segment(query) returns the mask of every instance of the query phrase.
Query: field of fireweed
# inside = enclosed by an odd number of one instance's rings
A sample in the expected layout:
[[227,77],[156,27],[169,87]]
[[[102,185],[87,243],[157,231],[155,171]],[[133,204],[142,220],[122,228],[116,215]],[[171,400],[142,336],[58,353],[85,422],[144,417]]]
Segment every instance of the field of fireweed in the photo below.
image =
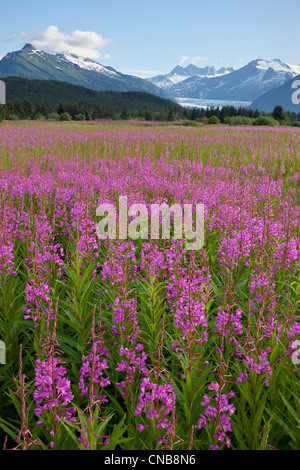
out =
[[[295,130],[213,127],[186,128],[174,126],[98,122],[94,123],[29,123],[3,124],[0,128],[0,241],[0,322],[1,356],[0,447],[8,449],[171,449],[175,450],[238,449],[300,449],[300,366],[298,356],[300,341],[299,297],[300,293],[300,133]],[[185,240],[170,239],[100,240],[96,235],[96,208],[103,202],[117,205],[120,194],[128,197],[128,203],[205,204],[205,242],[202,250],[186,251]]]

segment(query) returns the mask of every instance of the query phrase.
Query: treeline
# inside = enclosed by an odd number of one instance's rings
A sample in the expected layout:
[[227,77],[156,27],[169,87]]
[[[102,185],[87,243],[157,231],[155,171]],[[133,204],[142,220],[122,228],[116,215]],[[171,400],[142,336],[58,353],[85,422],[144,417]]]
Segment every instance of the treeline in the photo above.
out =
[[31,80],[19,77],[7,77],[3,79],[6,83],[7,97],[7,105],[0,107],[0,120],[39,119],[72,120],[93,120],[97,119],[159,121],[181,121],[185,125],[195,125],[199,122],[211,124],[248,125],[291,125],[300,126],[300,113],[284,111],[281,106],[276,106],[271,114],[247,108],[236,108],[232,106],[200,108],[185,108],[174,102],[143,92],[126,92],[98,91],[64,82],[52,80]]
[[185,108],[174,102],[143,92],[126,92],[98,91],[64,82],[52,80],[31,80],[20,77],[7,77],[3,79],[6,83],[7,99],[8,103],[1,111],[0,119],[60,119],[64,120],[125,119],[156,121],[185,121],[185,125],[191,125],[200,122],[212,124],[222,123],[232,125],[299,125],[300,115],[294,112],[285,112],[280,106],[276,107],[272,113],[266,113],[247,108],[236,108],[232,106],[201,108]]
[[236,108],[233,106],[225,106],[221,108],[217,107],[199,108],[198,109],[194,108],[190,110],[188,119],[192,121],[206,122],[210,124],[217,124],[219,123],[233,125],[268,125],[272,126],[277,125],[285,125],[289,126],[291,125],[300,126],[300,113],[297,113],[283,110],[282,106],[276,106],[272,112],[268,113],[254,109],[240,107]]
[[185,125],[197,125],[197,123],[240,125],[265,125],[269,126],[284,125],[291,125],[300,126],[300,113],[290,112],[284,111],[281,106],[276,106],[272,113],[266,113],[246,108],[236,108],[232,106],[225,106],[221,108],[210,107],[206,109],[202,108],[197,108],[189,109],[181,107],[173,106],[173,102],[165,111],[158,111],[154,112],[145,105],[140,109],[130,110],[125,106],[117,113],[113,107],[104,107],[99,104],[95,104],[89,107],[83,104],[69,102],[65,103],[61,101],[55,109],[50,106],[47,107],[42,99],[34,108],[28,100],[17,99],[0,107],[0,121],[4,119],[11,120],[27,119],[42,120],[42,119],[87,121],[100,119],[121,120],[168,121],[181,121]]
[[128,107],[124,106],[120,112],[116,112],[114,108],[108,107],[102,107],[99,103],[90,108],[83,104],[67,102],[67,103],[60,102],[55,110],[50,106],[46,106],[42,99],[34,108],[28,100],[16,99],[14,102],[9,102],[5,105],[0,106],[0,113],[2,119],[11,120],[21,120],[25,119],[40,120],[46,119],[59,120],[77,120],[77,121],[102,119],[119,120],[127,120],[131,119],[149,121],[173,121],[181,119],[185,117],[185,113],[180,107],[178,113],[178,108],[172,105],[164,111],[158,111],[154,112],[145,105],[140,109],[129,111]]
[[2,79],[6,85],[6,101],[11,103],[19,99],[22,101],[27,100],[34,109],[42,100],[48,110],[48,107],[55,111],[62,101],[65,105],[68,103],[79,105],[81,111],[86,109],[91,116],[95,106],[100,105],[102,109],[112,109],[116,114],[120,113],[126,106],[129,112],[141,111],[146,105],[150,112],[168,112],[171,105],[176,113],[181,111],[181,106],[174,102],[148,93],[135,91],[126,92],[106,91],[98,91],[65,82],[52,80],[31,80],[19,77],[7,77]]

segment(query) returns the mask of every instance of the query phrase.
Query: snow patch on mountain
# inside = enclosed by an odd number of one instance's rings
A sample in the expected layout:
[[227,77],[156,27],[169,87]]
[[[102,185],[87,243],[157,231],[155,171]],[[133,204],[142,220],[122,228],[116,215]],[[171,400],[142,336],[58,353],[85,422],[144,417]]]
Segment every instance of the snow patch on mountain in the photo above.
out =
[[300,74],[300,65],[294,65],[283,62],[279,59],[266,60],[266,59],[259,58],[250,62],[237,70],[223,68],[217,71],[214,67],[205,67],[201,69],[190,64],[188,67],[176,66],[169,74],[153,77],[150,80],[158,86],[168,91],[174,98],[205,99],[241,101],[248,101],[257,99],[260,95],[283,84],[288,80]]
[[[179,75],[175,73],[174,75],[170,76],[168,76],[168,80],[175,84],[179,83],[185,80],[190,77],[186,75]],[[213,75],[207,74],[209,75],[201,74],[191,75],[200,78],[211,78],[216,77],[223,76],[229,73],[231,73],[230,72],[226,70],[224,73],[216,73]]]
[[78,66],[83,69],[90,70],[88,71],[93,71],[108,75],[116,75],[116,72],[107,69],[107,68],[96,62],[91,59],[86,58],[74,55],[74,54],[69,53],[66,53],[62,54],[57,54],[58,58],[64,59]]
[[257,63],[257,68],[264,70],[268,70],[266,69],[271,68],[274,70],[278,72],[283,72],[294,73],[295,75],[299,75],[300,73],[300,65],[291,65],[293,64],[284,63],[279,59],[267,60],[259,59]]
[[184,82],[184,86],[190,87],[189,79],[194,78],[196,79],[221,77],[230,73],[233,71],[233,68],[227,68],[223,67],[217,71],[214,66],[209,66],[201,68],[197,67],[190,63],[187,67],[177,66],[169,73],[167,74],[148,78],[149,81],[163,89],[169,89],[176,85]]

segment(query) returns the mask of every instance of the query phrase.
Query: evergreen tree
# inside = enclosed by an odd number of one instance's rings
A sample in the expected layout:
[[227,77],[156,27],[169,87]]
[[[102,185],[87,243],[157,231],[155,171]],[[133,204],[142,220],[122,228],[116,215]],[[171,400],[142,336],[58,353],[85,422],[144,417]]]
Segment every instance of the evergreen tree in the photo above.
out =
[[0,106],[0,122],[2,122],[5,118],[6,117],[5,108],[1,103]]
[[80,113],[79,107],[77,102],[74,103],[68,102],[65,107],[65,112],[71,115],[72,119],[75,119],[75,116]]
[[13,106],[13,114],[17,115],[19,118],[20,119],[24,119],[27,117],[24,110],[23,105],[20,99],[18,99],[14,101]]
[[142,120],[146,120],[146,117],[149,112],[147,105],[144,105],[140,113],[140,117]]
[[284,113],[282,106],[278,105],[273,109],[272,116],[276,121],[282,122],[284,119],[285,118]]
[[46,117],[48,116],[48,111],[43,100],[42,100],[36,105],[35,110],[35,115],[36,115],[40,114]]
[[175,121],[175,116],[174,111],[172,106],[171,106],[168,111],[167,116],[167,121]]
[[124,106],[121,112],[120,117],[123,120],[129,120],[130,118],[130,114],[127,107],[125,106]]
[[7,120],[8,116],[14,114],[14,107],[12,102],[7,102],[6,107],[5,105],[6,111],[6,118]]
[[187,108],[183,108],[181,115],[181,118],[185,120],[188,119],[189,119],[189,112]]
[[100,104],[96,104],[93,109],[92,115],[92,119],[94,120],[97,119],[101,119],[105,116],[104,115],[102,108]]
[[30,102],[27,100],[23,100],[22,103],[24,112],[27,119],[31,118],[32,114],[32,108]]
[[158,111],[160,112],[155,113],[155,121],[160,122],[164,121],[165,119],[164,115],[162,111]]
[[117,120],[117,116],[115,111],[113,110],[115,109],[111,109],[110,111],[111,115],[111,119],[113,120]]
[[154,119],[154,118],[153,114],[151,110],[149,110],[146,112],[145,119],[147,121],[153,121]]
[[64,113],[65,111],[65,107],[62,101],[61,101],[58,106],[57,109],[57,113],[60,115]]
[[116,114],[112,108],[105,108],[104,113],[104,119],[107,119],[116,120],[117,118]]
[[195,121],[197,117],[196,113],[196,109],[195,106],[192,110],[190,118],[191,120]]
[[219,118],[222,123],[224,123],[224,119],[226,118],[226,111],[224,107],[222,107],[221,112],[220,110]]
[[207,107],[206,112],[206,117],[209,118],[210,118],[210,117],[215,115],[214,107]]

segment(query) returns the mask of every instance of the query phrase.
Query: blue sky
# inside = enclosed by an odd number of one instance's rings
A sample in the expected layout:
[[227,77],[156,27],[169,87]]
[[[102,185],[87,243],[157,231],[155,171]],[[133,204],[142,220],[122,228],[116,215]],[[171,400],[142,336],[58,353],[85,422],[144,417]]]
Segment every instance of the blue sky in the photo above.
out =
[[150,76],[168,72],[179,63],[186,65],[192,62],[199,66],[214,65],[218,68],[224,66],[238,68],[257,58],[273,59],[278,58],[287,63],[300,64],[299,32],[300,12],[300,0],[253,0],[249,1],[229,0],[204,1],[200,0],[97,0],[54,0],[50,2],[31,0],[0,0],[1,14],[0,57],[11,51],[21,49],[26,42],[31,42],[37,47],[53,53],[68,50],[90,56],[102,64],[111,66],[122,72],[142,76]]

